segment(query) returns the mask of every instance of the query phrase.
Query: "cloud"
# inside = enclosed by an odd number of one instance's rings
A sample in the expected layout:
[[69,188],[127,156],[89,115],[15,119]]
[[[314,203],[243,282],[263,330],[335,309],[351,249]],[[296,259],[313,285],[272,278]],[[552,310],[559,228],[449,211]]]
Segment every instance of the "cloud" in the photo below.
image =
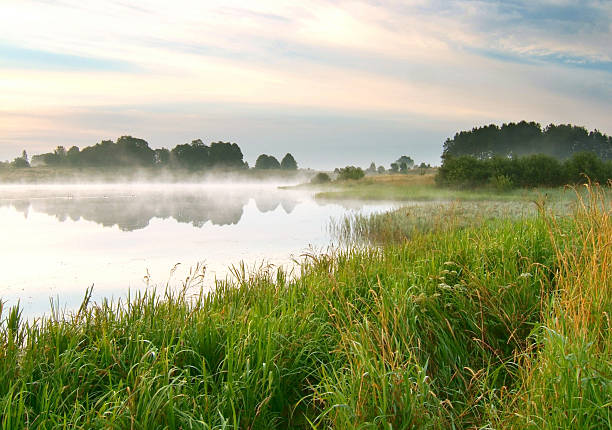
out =
[[40,50],[30,49],[12,45],[0,44],[0,67],[4,68],[21,69],[58,70],[93,70],[104,71],[135,72],[140,70],[135,65],[125,61],[101,58],[64,54]]
[[[452,133],[454,127],[523,119],[574,122],[612,132],[612,122],[606,113],[612,109],[612,9],[610,2],[549,0],[543,2],[478,0],[444,1],[304,0],[299,2],[218,0],[148,1],[141,2],[64,0],[60,1],[6,0],[0,4],[3,25],[0,29],[0,91],[3,95],[2,115],[19,118],[18,124],[0,120],[1,147],[14,152],[21,145],[41,146],[46,134],[51,141],[62,133],[91,139],[129,128],[129,124],[144,124],[133,128],[146,132],[148,126],[164,135],[185,126],[215,115],[219,106],[233,106],[219,120],[228,134],[247,136],[262,111],[273,121],[284,121],[285,115],[295,115],[294,128],[342,146],[343,139],[334,140],[333,133],[318,133],[312,119],[313,113],[323,113],[343,124],[340,118],[354,118],[363,134],[385,136],[380,123],[409,134],[407,127],[393,127],[380,118],[399,118],[412,126],[427,124],[431,134],[422,131],[419,138],[439,151],[441,130]],[[269,141],[289,138],[283,128],[260,136]],[[69,124],[58,120],[54,112],[69,116]],[[240,112],[241,121],[232,120],[231,112]],[[107,121],[91,122],[96,113]]]

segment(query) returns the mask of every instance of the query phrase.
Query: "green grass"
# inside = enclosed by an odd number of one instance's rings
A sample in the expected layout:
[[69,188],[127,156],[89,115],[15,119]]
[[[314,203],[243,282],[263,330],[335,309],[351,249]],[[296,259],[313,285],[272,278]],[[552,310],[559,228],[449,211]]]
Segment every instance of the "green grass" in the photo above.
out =
[[518,201],[529,202],[545,196],[550,200],[563,200],[567,197],[563,188],[550,188],[498,190],[491,187],[485,187],[474,189],[443,187],[435,184],[435,173],[430,173],[425,175],[412,174],[402,175],[403,174],[370,176],[359,180],[334,181],[328,184],[308,185],[304,184],[297,188],[315,189],[317,199],[326,200],[352,199],[363,200],[421,201],[452,201],[456,200],[469,201]]
[[[280,428],[611,428],[612,373],[610,323],[612,292],[612,265],[610,205],[601,191],[593,190],[572,216],[555,216],[542,210],[540,215],[482,219],[479,223],[415,230],[412,224],[402,224],[378,223],[365,230],[373,238],[384,238],[377,246],[357,247],[327,255],[309,255],[298,280],[271,270],[252,275],[236,269],[236,280],[220,284],[212,294],[202,294],[195,279],[180,292],[142,293],[120,303],[89,303],[87,297],[77,314],[53,316],[33,322],[21,321],[19,308],[3,309],[0,318],[0,428],[25,428],[219,428],[261,429]],[[406,217],[400,210],[391,216]]]

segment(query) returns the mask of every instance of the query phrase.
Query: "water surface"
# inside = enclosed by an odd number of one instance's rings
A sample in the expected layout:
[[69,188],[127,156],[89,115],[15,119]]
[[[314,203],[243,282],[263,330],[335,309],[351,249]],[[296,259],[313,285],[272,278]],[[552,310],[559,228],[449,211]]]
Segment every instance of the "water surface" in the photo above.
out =
[[92,185],[0,186],[0,222],[4,233],[0,253],[0,299],[10,305],[20,301],[26,315],[39,315],[50,310],[49,298],[53,298],[62,308],[73,309],[78,306],[87,287],[94,285],[94,299],[126,297],[127,291],[142,289],[149,285],[178,287],[195,265],[205,266],[205,285],[214,285],[214,279],[228,277],[228,268],[241,262],[252,268],[267,264],[290,267],[293,259],[306,252],[324,251],[333,244],[327,228],[329,221],[350,212],[369,213],[391,209],[392,203],[336,202],[317,202],[309,192],[277,189],[276,185],[178,184],[168,185],[132,184],[128,185]]

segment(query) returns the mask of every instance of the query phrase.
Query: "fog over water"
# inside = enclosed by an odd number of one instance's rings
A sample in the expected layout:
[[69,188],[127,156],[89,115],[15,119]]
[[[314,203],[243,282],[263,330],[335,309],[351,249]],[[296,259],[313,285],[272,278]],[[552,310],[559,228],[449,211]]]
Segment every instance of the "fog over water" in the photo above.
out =
[[3,244],[0,250],[0,299],[10,305],[20,302],[26,315],[39,315],[50,310],[49,298],[57,300],[62,308],[73,309],[79,305],[87,287],[94,285],[93,299],[125,297],[128,290],[142,290],[148,285],[179,287],[192,268],[199,264],[206,267],[204,281],[209,288],[216,278],[224,279],[229,275],[228,268],[243,261],[251,268],[270,263],[291,268],[293,259],[306,252],[325,251],[333,242],[327,228],[330,220],[351,212],[371,213],[392,208],[392,203],[367,204],[362,202],[317,202],[311,192],[278,189],[274,184],[138,184],[110,185],[94,185],[0,186],[0,221],[3,227]]

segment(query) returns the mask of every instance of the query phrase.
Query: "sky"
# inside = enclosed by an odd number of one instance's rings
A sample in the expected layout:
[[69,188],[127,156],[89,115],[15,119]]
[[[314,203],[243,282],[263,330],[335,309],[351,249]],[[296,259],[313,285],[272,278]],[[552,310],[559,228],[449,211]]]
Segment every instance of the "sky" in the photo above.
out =
[[420,162],[438,164],[443,142],[458,131],[486,124],[525,120],[548,123],[570,123],[612,134],[612,0],[517,0],[389,0],[322,1],[146,0],[0,0],[0,160],[13,159],[25,148],[30,155],[50,151],[58,145],[83,147],[127,134],[146,139],[152,148],[170,147],[199,138],[206,142],[229,141],[238,143],[251,166],[261,152],[279,157],[290,151],[301,166],[324,169],[348,165],[388,164],[405,154]]

